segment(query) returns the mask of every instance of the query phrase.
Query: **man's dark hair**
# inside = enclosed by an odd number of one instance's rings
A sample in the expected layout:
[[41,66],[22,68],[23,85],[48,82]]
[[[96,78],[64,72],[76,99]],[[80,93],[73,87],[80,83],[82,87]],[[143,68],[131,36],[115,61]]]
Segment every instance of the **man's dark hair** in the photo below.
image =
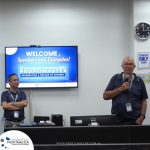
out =
[[14,73],[10,74],[8,77],[8,81],[11,81],[11,77],[13,76],[17,76],[18,78],[18,75]]

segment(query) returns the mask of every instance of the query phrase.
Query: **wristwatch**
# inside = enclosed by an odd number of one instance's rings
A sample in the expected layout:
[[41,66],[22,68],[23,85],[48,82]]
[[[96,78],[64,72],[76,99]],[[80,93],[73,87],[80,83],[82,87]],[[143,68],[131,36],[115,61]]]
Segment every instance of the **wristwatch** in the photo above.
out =
[[145,114],[143,113],[139,114],[144,117],[145,120]]

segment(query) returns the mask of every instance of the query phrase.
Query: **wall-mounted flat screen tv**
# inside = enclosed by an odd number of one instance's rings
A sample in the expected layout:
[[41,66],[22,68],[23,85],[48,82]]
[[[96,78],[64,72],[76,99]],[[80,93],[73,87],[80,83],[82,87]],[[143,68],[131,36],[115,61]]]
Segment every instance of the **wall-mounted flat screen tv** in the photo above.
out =
[[5,82],[6,88],[9,88],[9,85],[7,81],[10,74],[15,73],[18,75],[20,83],[18,88],[45,88],[66,87],[78,87],[78,47],[76,46],[21,46],[23,47],[20,46],[16,47],[5,47]]

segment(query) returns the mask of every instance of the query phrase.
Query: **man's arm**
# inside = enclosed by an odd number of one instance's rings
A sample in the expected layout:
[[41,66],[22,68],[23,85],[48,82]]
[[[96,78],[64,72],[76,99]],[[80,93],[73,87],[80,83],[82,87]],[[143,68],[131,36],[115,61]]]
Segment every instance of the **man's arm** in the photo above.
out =
[[28,102],[27,100],[24,100],[17,102],[11,104],[16,107],[23,108],[27,106]]
[[147,102],[145,98],[143,101],[142,99],[141,108],[141,113],[140,117],[136,120],[136,123],[141,125],[143,122],[144,121],[147,108]]
[[23,100],[19,102],[13,102],[15,103],[9,102],[10,103],[4,102],[2,102],[2,108],[6,110],[19,110],[27,106],[28,102],[27,100]]
[[11,102],[8,103],[4,101],[3,103],[2,101],[2,108],[5,110],[15,110],[13,111],[17,110],[20,110],[21,108],[14,106],[13,105]]
[[147,100],[142,100],[141,107],[141,115],[144,114],[146,114],[147,106]]
[[106,90],[103,95],[104,100],[109,100],[120,94],[120,93],[129,89],[129,84],[130,83],[126,82],[124,83],[119,87],[113,90],[107,90],[109,91]]

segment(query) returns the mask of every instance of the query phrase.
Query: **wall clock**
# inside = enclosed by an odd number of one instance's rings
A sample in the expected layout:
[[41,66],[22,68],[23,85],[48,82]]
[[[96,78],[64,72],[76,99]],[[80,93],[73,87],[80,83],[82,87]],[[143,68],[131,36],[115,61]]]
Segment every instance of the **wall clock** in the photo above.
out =
[[150,24],[144,22],[140,22],[142,23],[137,24],[135,28],[135,32],[138,39],[143,40],[147,40],[150,36]]

